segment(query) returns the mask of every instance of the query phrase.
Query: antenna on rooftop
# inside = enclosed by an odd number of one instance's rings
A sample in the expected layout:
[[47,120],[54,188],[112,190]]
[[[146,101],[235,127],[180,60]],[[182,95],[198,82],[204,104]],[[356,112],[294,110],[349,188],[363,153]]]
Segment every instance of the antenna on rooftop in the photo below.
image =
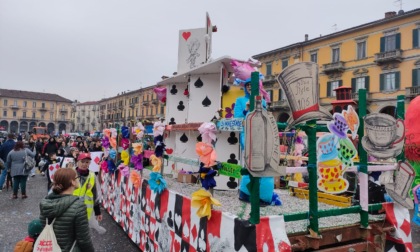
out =
[[395,2],[394,0],[394,5],[396,3],[398,7],[399,4],[399,10],[402,10],[403,1],[401,0],[396,0]]
[[333,32],[335,32],[339,29],[338,28],[337,24],[335,24],[332,26]]

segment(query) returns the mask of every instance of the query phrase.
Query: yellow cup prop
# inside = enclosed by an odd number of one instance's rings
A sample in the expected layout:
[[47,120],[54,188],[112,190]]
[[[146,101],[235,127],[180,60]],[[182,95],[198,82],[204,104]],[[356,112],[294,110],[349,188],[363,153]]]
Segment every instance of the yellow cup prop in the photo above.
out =
[[318,163],[318,179],[317,183],[318,189],[322,191],[327,193],[336,194],[344,192],[348,189],[349,182],[342,177],[343,165],[341,161],[337,159],[327,161],[321,162]]

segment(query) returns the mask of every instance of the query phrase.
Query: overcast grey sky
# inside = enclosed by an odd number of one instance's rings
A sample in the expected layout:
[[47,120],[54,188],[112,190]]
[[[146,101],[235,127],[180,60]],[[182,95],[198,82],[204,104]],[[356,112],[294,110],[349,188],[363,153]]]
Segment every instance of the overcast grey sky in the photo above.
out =
[[[190,0],[145,1],[141,0],[0,0],[0,88],[56,93],[71,100],[90,101],[113,96],[122,91],[132,90],[156,84],[162,75],[170,75],[177,70],[178,38],[178,31],[191,28],[203,28],[205,24],[205,15],[208,10],[212,21],[218,28],[218,32],[213,34],[213,59],[226,55],[241,59],[246,59],[254,55],[304,40],[304,34],[309,34],[309,39],[383,18],[386,11],[399,11],[399,3],[394,0],[272,0],[262,1],[240,0],[235,1],[217,0],[206,1]],[[407,11],[420,7],[420,0],[404,0],[402,8]]]

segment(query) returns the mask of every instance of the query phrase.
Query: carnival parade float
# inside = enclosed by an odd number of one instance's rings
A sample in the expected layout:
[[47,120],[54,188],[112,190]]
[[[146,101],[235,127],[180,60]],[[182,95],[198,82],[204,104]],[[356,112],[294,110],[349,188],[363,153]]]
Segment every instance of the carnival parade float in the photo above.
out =
[[[407,132],[412,132],[410,150],[416,152],[416,132],[411,121],[404,121],[404,108],[399,105],[398,119],[382,114],[366,114],[366,91],[360,90],[358,107],[347,106],[341,113],[330,114],[319,106],[318,67],[315,63],[304,62],[289,66],[277,77],[278,87],[285,91],[293,116],[280,134],[277,128],[282,128],[265,108],[271,99],[262,86],[261,75],[256,70],[257,62],[239,60],[227,56],[211,59],[211,46],[212,32],[216,30],[207,14],[205,28],[181,30],[179,34],[178,73],[158,83],[155,91],[160,101],[166,104],[166,117],[154,123],[154,143],[156,147],[153,153],[143,151],[144,126],[140,123],[113,129],[106,129],[103,142],[105,159],[100,165],[102,200],[105,209],[143,251],[294,251],[339,249],[346,251],[412,251],[409,210],[415,206],[409,194],[410,190],[416,196],[420,194],[415,181],[416,173],[412,167],[417,160],[404,161],[404,139],[408,139]],[[275,178],[286,177],[292,174],[301,174],[297,180],[306,175],[307,200],[295,197],[286,189],[274,189]],[[318,202],[318,194],[339,195],[347,192],[351,183],[358,188],[358,200],[348,207],[340,207]],[[388,195],[387,202],[373,203],[369,200],[369,173],[378,171],[386,175],[381,181]],[[301,166],[301,140],[288,144],[294,153],[283,151],[280,138],[289,134],[299,136],[298,132],[306,132],[308,156],[306,166]],[[281,161],[282,156],[293,155],[292,167]],[[357,182],[348,181],[345,174],[350,171],[357,175]],[[150,159],[151,168],[142,167],[144,158]],[[368,155],[376,158],[375,166],[368,163]],[[317,132],[325,132],[317,138]],[[360,139],[355,146],[353,140]]]

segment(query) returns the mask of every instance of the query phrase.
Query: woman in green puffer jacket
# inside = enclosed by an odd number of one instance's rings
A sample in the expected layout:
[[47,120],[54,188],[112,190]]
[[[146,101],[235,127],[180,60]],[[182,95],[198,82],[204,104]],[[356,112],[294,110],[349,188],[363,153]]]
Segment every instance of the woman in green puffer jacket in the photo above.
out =
[[72,195],[74,190],[80,186],[76,172],[70,168],[61,168],[55,172],[52,187],[53,192],[40,202],[40,219],[44,227],[47,219],[50,224],[55,217],[55,221],[53,227],[57,240],[58,244],[63,252],[67,252],[71,250],[74,242],[76,242],[72,252],[76,252],[80,251],[87,252],[94,251],[94,249],[91,238],[87,216],[86,205],[75,196]]

